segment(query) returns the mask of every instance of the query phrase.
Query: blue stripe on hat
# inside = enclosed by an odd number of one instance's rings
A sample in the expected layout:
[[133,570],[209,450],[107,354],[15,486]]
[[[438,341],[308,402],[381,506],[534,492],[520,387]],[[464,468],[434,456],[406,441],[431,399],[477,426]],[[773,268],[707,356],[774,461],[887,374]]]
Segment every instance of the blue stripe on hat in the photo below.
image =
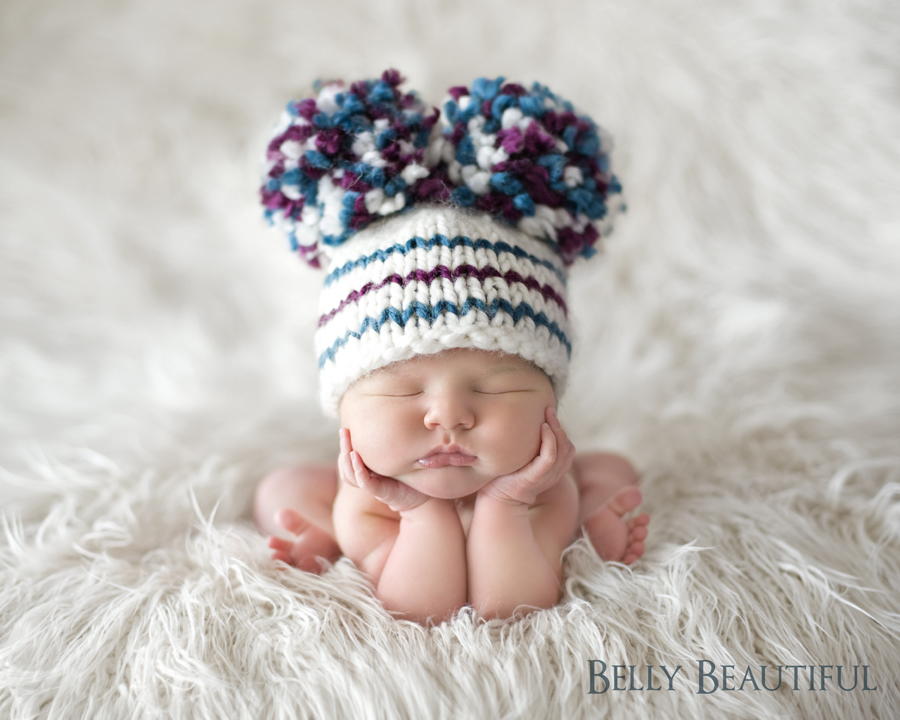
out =
[[332,360],[340,348],[347,343],[351,336],[359,339],[369,330],[379,331],[386,322],[394,322],[404,328],[413,314],[431,323],[443,313],[448,312],[463,317],[475,309],[483,310],[491,319],[500,312],[510,315],[517,324],[522,317],[530,317],[536,325],[547,328],[566,348],[567,355],[571,356],[571,344],[563,331],[542,312],[536,313],[529,303],[523,302],[514,308],[507,300],[494,299],[489,305],[480,299],[468,298],[460,310],[457,304],[442,300],[433,306],[416,301],[402,311],[394,307],[385,308],[379,318],[366,317],[357,331],[348,331],[343,337],[339,338],[319,356],[318,365],[320,370],[328,360]]
[[369,255],[363,256],[347,262],[329,273],[324,280],[324,287],[328,286],[336,280],[359,266],[366,267],[370,262],[379,261],[385,261],[391,254],[398,252],[405,255],[414,249],[420,248],[428,250],[437,245],[442,245],[451,249],[460,245],[491,250],[498,254],[505,252],[511,253],[518,258],[526,258],[533,263],[547,268],[555,274],[564,287],[567,285],[567,273],[551,262],[533,255],[519,247],[502,241],[494,243],[482,238],[474,240],[466,236],[457,236],[451,239],[441,234],[436,234],[427,240],[417,236],[412,238],[404,244],[398,244],[385,248],[379,249]]

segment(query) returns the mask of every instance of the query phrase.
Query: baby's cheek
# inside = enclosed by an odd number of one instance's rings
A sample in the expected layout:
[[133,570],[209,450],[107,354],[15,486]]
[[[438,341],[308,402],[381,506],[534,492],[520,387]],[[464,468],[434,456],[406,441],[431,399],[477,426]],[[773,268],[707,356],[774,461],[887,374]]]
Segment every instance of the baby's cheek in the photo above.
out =
[[395,477],[398,472],[409,471],[404,462],[408,463],[406,444],[402,439],[389,432],[380,433],[375,437],[367,438],[367,442],[358,449],[366,465],[376,473],[390,477]]
[[515,471],[525,466],[537,455],[540,449],[540,433],[538,428],[529,425],[509,428],[497,438],[494,444],[493,461],[496,466],[497,474],[507,474]]
[[396,454],[388,451],[385,449],[393,446],[386,443],[379,443],[371,446],[371,447],[360,450],[360,454],[368,468],[379,474],[390,476],[395,469],[397,460]]

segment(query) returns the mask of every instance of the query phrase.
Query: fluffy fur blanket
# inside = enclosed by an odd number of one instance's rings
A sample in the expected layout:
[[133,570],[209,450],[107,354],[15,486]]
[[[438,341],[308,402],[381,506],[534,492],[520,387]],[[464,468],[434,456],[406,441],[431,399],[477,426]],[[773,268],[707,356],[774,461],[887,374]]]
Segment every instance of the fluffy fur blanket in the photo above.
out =
[[[724,717],[889,718],[900,708],[900,502],[900,212],[900,5],[894,2],[515,2],[242,3],[237,0],[181,3],[6,0],[0,9],[0,225],[0,429],[0,718]],[[582,539],[567,551],[563,603],[515,622],[481,623],[467,612],[434,630],[395,620],[382,610],[354,565],[342,559],[320,578],[277,566],[248,519],[256,479],[282,463],[334,461],[338,438],[317,410],[311,337],[320,275],[303,267],[262,219],[256,196],[263,143],[283,104],[316,77],[369,77],[393,65],[433,104],[448,87],[484,75],[543,82],[597,118],[615,137],[614,161],[630,204],[602,258],[577,265],[570,284],[577,347],[560,417],[579,449],[624,451],[641,471],[651,529],[646,556],[632,568],[600,561]]]

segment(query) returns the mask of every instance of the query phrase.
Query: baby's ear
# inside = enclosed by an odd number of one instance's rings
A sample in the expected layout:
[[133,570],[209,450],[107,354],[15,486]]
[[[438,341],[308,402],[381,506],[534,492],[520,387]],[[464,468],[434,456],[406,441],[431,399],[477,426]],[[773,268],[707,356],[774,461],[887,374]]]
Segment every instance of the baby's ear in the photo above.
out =
[[618,179],[610,171],[611,136],[585,114],[579,114],[571,103],[535,81],[530,89],[502,78],[476,78],[470,86],[452,86],[442,104],[443,155],[449,180],[456,186],[452,193],[452,202],[489,212],[529,234],[554,244],[567,266],[580,256],[589,257],[596,253],[594,245],[612,231],[614,217],[625,208]]
[[315,80],[312,96],[288,102],[268,144],[260,196],[268,224],[280,227],[287,235],[294,251],[315,268],[330,254],[330,248],[339,245],[374,220],[399,211],[419,200],[445,201],[450,193],[437,163],[440,153],[428,148],[431,141],[442,142],[438,125],[439,109],[426,107],[415,90],[401,91],[399,87],[406,79],[395,69],[388,69],[378,78],[346,82],[342,80]]

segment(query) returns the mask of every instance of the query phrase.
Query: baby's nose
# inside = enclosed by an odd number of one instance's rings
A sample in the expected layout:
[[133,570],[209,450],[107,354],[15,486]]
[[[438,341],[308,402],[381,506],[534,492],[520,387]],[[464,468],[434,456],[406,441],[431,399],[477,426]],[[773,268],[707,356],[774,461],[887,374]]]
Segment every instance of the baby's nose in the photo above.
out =
[[474,413],[471,407],[463,398],[452,396],[443,396],[433,398],[427,409],[424,420],[426,427],[432,428],[438,426],[450,429],[460,427],[471,427],[474,421]]

